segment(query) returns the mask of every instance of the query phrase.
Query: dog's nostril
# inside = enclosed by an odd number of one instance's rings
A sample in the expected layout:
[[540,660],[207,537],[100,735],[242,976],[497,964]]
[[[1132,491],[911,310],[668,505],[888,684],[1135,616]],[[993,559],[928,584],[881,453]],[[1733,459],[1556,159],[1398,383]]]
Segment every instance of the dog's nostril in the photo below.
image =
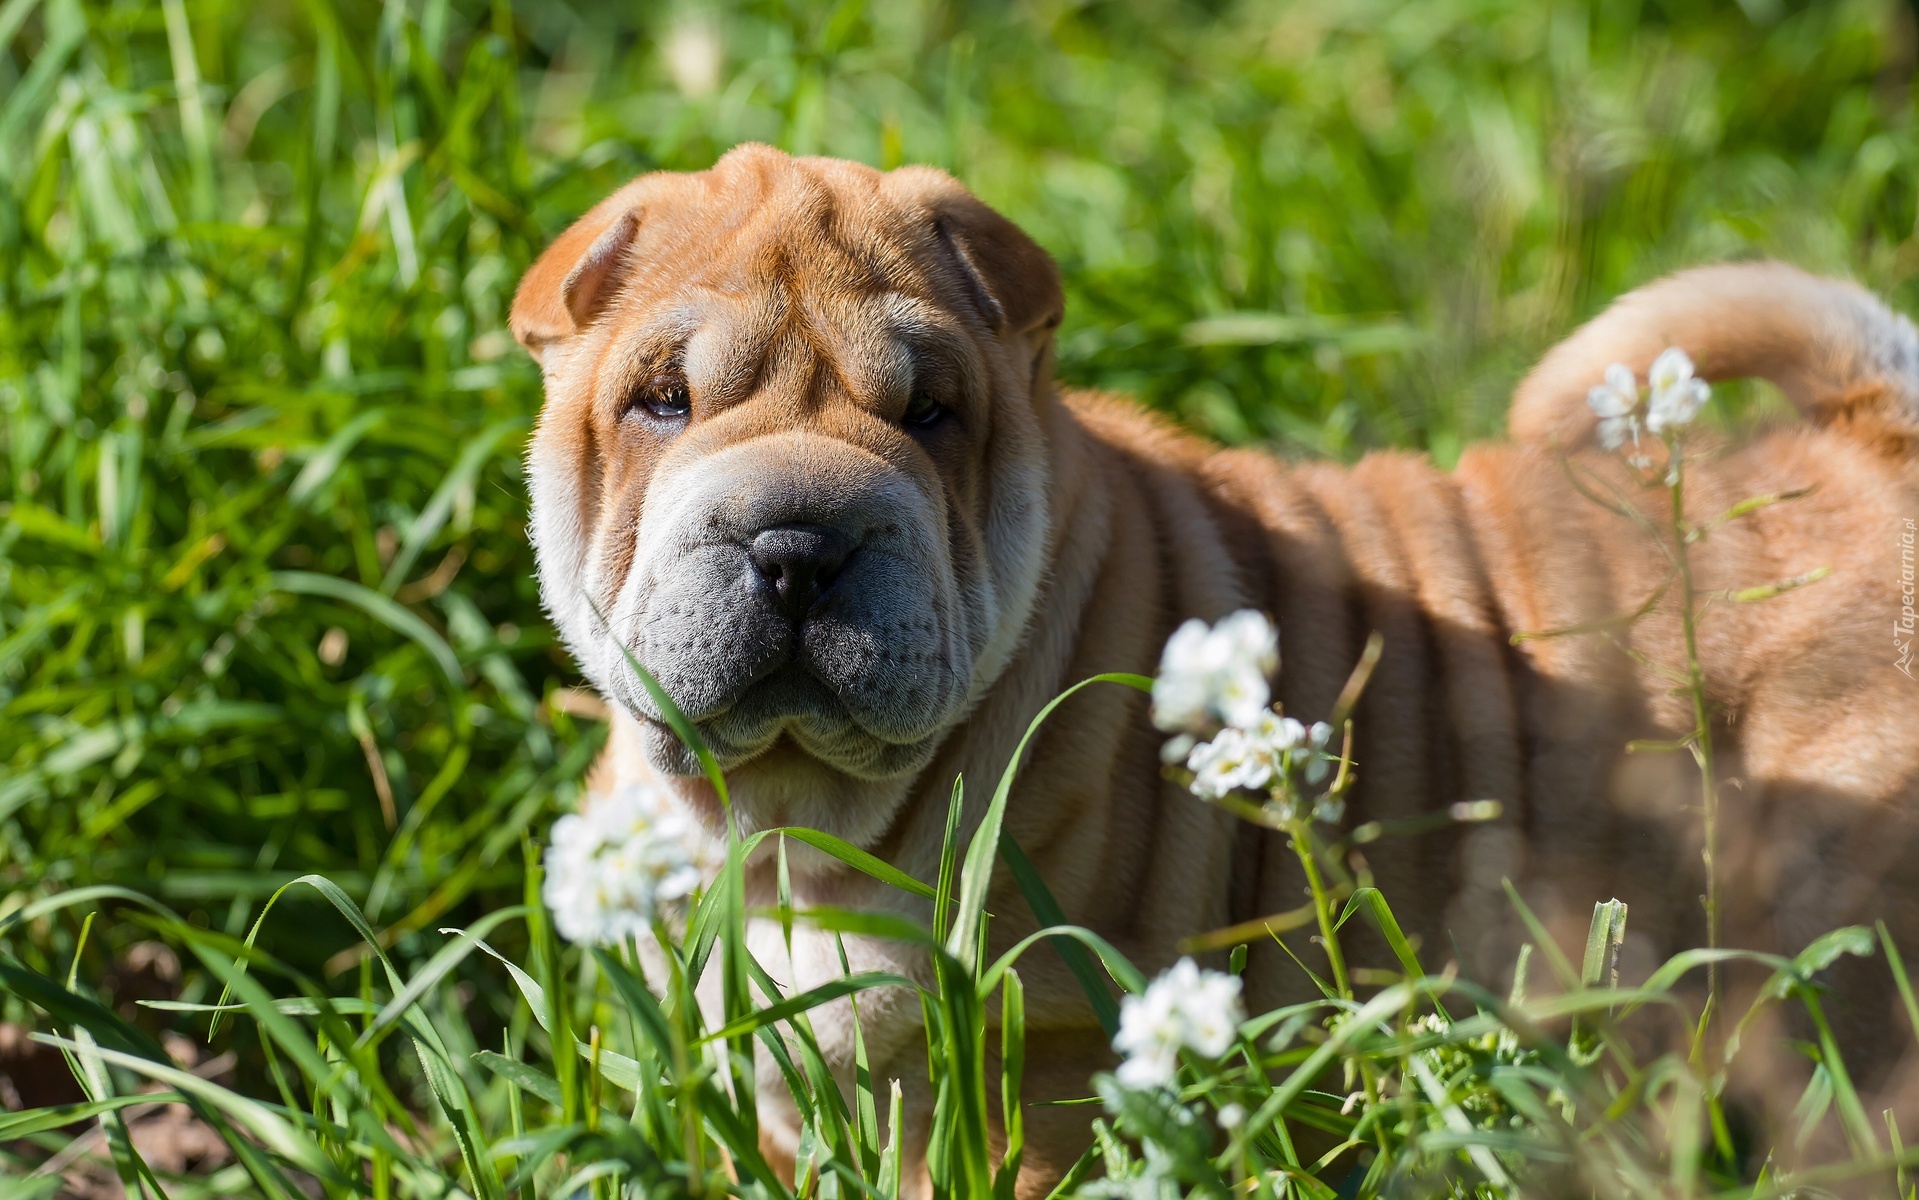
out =
[[757,576],[774,591],[782,607],[795,617],[804,616],[838,578],[853,548],[847,538],[828,528],[808,525],[789,525],[761,530],[748,546],[748,557]]

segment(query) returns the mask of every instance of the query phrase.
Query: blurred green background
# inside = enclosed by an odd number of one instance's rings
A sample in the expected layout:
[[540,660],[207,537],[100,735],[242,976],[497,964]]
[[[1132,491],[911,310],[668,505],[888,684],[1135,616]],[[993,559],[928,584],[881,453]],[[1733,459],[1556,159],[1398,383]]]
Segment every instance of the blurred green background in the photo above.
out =
[[[518,893],[522,840],[567,804],[601,734],[558,690],[578,682],[536,605],[519,456],[539,395],[537,373],[502,330],[515,279],[548,237],[634,172],[702,166],[742,139],[876,163],[929,162],[951,169],[1053,251],[1068,281],[1061,367],[1069,380],[1130,391],[1218,438],[1345,458],[1386,443],[1424,447],[1449,462],[1464,439],[1497,433],[1507,391],[1533,356],[1618,292],[1680,264],[1764,253],[1855,276],[1912,308],[1919,150],[1913,135],[1914,15],[1897,3],[1205,0],[672,4],[4,0],[0,5],[0,919],[49,891],[110,882],[150,893],[211,926],[240,933],[272,889],[307,870],[328,873],[412,951],[415,932]],[[316,906],[294,900],[271,945],[284,958],[317,965],[350,937]],[[64,916],[10,933],[10,950],[64,972],[77,929]]]

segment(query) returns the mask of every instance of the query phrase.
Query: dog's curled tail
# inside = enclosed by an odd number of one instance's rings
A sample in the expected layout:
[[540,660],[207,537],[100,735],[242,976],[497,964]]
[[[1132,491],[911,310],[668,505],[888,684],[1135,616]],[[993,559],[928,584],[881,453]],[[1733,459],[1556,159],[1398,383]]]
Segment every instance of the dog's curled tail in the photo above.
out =
[[1679,347],[1692,358],[1701,377],[1712,380],[1759,376],[1778,385],[1809,420],[1843,427],[1903,453],[1919,444],[1919,329],[1858,285],[1812,275],[1779,262],[1755,262],[1711,266],[1679,272],[1627,294],[1548,353],[1517,387],[1509,417],[1509,429],[1515,440],[1574,448],[1592,439],[1596,421],[1585,400],[1611,363],[1625,363],[1643,383],[1653,359],[1667,347]]

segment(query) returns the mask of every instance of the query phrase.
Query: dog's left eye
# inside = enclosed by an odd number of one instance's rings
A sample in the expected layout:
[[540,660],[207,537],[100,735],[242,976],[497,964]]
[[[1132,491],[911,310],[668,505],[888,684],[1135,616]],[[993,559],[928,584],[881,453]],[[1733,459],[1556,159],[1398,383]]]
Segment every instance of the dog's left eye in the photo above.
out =
[[946,410],[930,392],[922,389],[916,389],[910,398],[902,418],[902,424],[912,428],[925,428],[935,424],[946,414]]
[[650,378],[637,389],[629,402],[628,409],[640,408],[656,419],[674,421],[686,419],[690,411],[690,393],[684,377],[675,372],[662,372]]

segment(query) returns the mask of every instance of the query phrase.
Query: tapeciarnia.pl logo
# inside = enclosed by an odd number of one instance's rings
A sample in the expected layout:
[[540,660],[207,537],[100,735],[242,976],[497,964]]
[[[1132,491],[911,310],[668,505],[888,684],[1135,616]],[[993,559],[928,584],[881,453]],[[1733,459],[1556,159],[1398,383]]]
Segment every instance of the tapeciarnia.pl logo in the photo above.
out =
[[1915,627],[1919,620],[1919,614],[1915,614],[1915,518],[1904,518],[1900,539],[1900,573],[1899,578],[1901,605],[1894,624],[1895,667],[1909,678],[1914,678],[1915,652]]

